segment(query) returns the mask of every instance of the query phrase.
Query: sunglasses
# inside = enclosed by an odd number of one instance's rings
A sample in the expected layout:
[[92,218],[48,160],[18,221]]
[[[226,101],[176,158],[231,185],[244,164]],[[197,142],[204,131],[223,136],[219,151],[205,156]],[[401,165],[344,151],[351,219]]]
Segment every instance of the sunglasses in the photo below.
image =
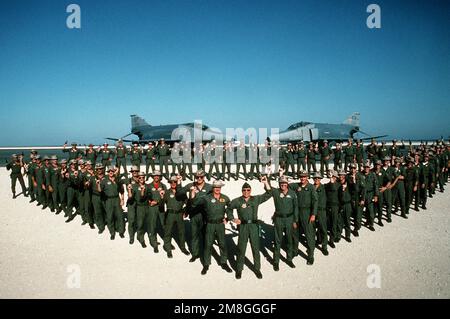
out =
[[204,176],[197,176],[196,179],[204,179]]
[[172,181],[168,182],[171,184],[178,183],[176,181]]
[[252,190],[250,189],[243,189],[242,192],[249,192]]

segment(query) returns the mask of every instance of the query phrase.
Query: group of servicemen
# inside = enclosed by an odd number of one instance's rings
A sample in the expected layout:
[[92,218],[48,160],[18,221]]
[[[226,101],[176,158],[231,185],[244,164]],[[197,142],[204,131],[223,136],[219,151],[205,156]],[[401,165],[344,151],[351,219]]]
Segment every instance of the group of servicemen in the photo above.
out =
[[[255,275],[262,279],[260,257],[260,230],[263,224],[258,217],[258,206],[273,197],[275,211],[272,217],[274,227],[273,268],[278,272],[282,240],[286,241],[287,264],[294,269],[293,258],[298,255],[299,237],[305,236],[307,251],[307,264],[312,265],[314,261],[314,251],[317,243],[324,255],[328,255],[328,246],[334,248],[344,230],[344,239],[350,243],[352,232],[355,237],[359,236],[364,212],[367,227],[373,232],[376,218],[379,225],[383,227],[383,212],[388,223],[392,221],[392,213],[399,209],[402,217],[406,219],[413,202],[415,210],[426,209],[427,198],[432,197],[437,187],[442,193],[448,179],[449,157],[450,147],[440,142],[431,146],[421,145],[417,148],[410,147],[405,157],[395,149],[395,143],[388,149],[373,142],[367,146],[367,159],[363,151],[363,163],[359,162],[356,152],[347,160],[345,155],[343,165],[330,169],[326,157],[321,167],[322,173],[311,168],[313,184],[309,183],[310,173],[298,166],[299,173],[285,164],[291,160],[281,153],[281,167],[277,176],[278,188],[271,186],[269,176],[263,173],[259,177],[265,188],[264,194],[253,195],[249,183],[242,184],[242,196],[230,200],[222,191],[223,181],[216,180],[210,185],[205,178],[211,178],[202,167],[193,174],[193,181],[183,186],[183,177],[178,171],[168,177],[169,187],[162,182],[162,173],[154,168],[150,174],[141,172],[137,162],[132,163],[131,176],[126,173],[125,156],[131,151],[116,152],[116,166],[111,165],[111,155],[106,161],[99,150],[100,164],[92,155],[91,146],[82,154],[72,144],[68,160],[52,156],[43,158],[36,152],[32,152],[30,162],[24,163],[22,156],[15,156],[7,166],[11,171],[12,192],[15,199],[15,183],[19,180],[24,195],[28,196],[44,209],[48,207],[57,214],[64,212],[68,223],[80,214],[82,222],[101,233],[107,228],[113,241],[117,232],[123,239],[127,227],[130,243],[134,244],[135,236],[144,249],[146,233],[154,252],[158,252],[157,232],[162,234],[164,249],[170,259],[174,248],[171,241],[176,226],[181,251],[187,255],[192,254],[191,263],[200,258],[203,265],[202,274],[206,274],[209,268],[213,244],[216,240],[219,248],[221,267],[228,272],[233,272],[227,264],[227,250],[225,244],[225,225],[229,222],[237,226],[239,230],[236,278],[241,278],[248,241],[253,252]],[[188,217],[191,230],[190,253],[186,248],[184,219]],[[28,175],[28,189],[22,179],[22,170]],[[289,177],[299,177],[299,183],[292,183]],[[325,172],[329,180],[328,184],[322,182]],[[288,145],[286,152],[291,152],[292,145]],[[148,175],[153,179],[147,183]],[[302,149],[300,143],[295,149]],[[125,172],[120,174],[121,166]]]

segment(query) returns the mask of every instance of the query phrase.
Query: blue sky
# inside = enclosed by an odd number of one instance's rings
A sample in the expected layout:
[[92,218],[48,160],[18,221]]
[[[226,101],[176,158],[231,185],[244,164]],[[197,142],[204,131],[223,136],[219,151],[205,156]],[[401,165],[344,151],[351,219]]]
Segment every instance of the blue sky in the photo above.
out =
[[[212,127],[276,127],[283,129],[292,123],[304,120],[320,122],[339,123],[354,111],[361,112],[361,129],[374,135],[387,134],[393,138],[432,138],[450,135],[450,7],[448,1],[229,1],[181,1],[10,1],[0,4],[0,122],[2,127],[0,146],[23,145],[58,145],[67,140],[83,143],[102,142],[104,136],[123,136],[130,131],[130,114],[138,114],[152,124],[169,124],[200,119]],[[381,6],[381,29],[368,29],[366,25],[366,6],[375,2]],[[66,6],[76,2],[81,8],[81,30],[66,28]]]

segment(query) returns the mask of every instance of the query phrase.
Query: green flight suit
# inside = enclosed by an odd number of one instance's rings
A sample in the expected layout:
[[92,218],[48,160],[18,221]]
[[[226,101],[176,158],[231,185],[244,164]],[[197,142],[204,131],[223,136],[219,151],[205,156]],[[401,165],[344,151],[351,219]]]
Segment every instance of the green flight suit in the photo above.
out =
[[35,168],[35,173],[34,173],[36,184],[37,182],[36,190],[37,188],[37,197],[38,205],[46,205],[45,190],[44,192],[43,185],[45,188],[45,175],[43,165],[41,164],[42,165],[37,165]]
[[382,145],[382,146],[378,148],[378,159],[382,160],[390,154],[388,153],[390,153],[388,148],[384,145]]
[[[206,213],[205,217],[206,222],[204,256],[204,266],[208,266],[211,265],[211,258],[214,240],[217,239],[219,248],[220,260],[221,265],[227,263],[227,251],[225,241],[225,225],[223,221],[225,217],[230,200],[227,195],[221,194],[217,200],[212,193],[205,196],[195,197],[193,201],[193,208],[202,206]],[[232,220],[233,216],[229,214],[227,217],[228,221]]]
[[160,195],[160,190],[166,190],[166,186],[160,182],[156,185],[153,181],[149,186],[151,192],[151,196],[152,200],[157,202],[156,204],[152,205],[148,208],[148,214],[146,220],[146,228],[150,243],[153,248],[156,248],[158,244],[157,239],[157,224],[159,219],[161,226],[162,232],[164,227],[164,215],[165,217],[164,208],[164,203]]
[[295,170],[295,165],[294,152],[295,152],[293,148],[288,148],[285,152],[285,169],[286,167],[285,175],[295,176],[296,171]]
[[184,175],[183,170],[183,161],[182,163],[183,153],[181,147],[176,147],[172,148],[171,153],[170,160],[172,164],[172,174],[175,175],[177,174],[182,176]]
[[326,195],[327,203],[326,202],[328,217],[329,217],[331,229],[330,230],[330,242],[334,243],[335,242],[339,241],[340,237],[339,229],[341,221],[340,221],[339,198],[339,188],[340,184],[337,182],[333,183],[329,182],[330,183],[325,184]]
[[208,179],[211,179],[212,177],[214,167],[216,174],[216,179],[220,179],[221,176],[220,171],[218,157],[219,153],[216,147],[214,147],[210,146],[206,148],[205,153],[205,157],[206,163],[210,164],[209,165],[209,168],[207,176],[208,176]]
[[371,162],[371,163],[375,163],[379,158],[378,157],[378,146],[375,144],[370,143],[366,148],[366,150],[368,158]]
[[[387,189],[382,193],[383,199],[383,203],[387,204],[386,205],[386,211],[387,221],[391,220],[392,204],[392,191],[391,189]],[[383,168],[381,168],[382,176],[382,182],[381,186],[384,187],[388,185],[388,183],[392,183],[394,180],[393,168],[389,166],[386,170],[383,166]]]
[[116,158],[116,166],[117,166],[119,170],[119,175],[121,167],[123,167],[124,173],[125,174],[127,174],[126,159],[127,150],[126,146],[122,145],[118,145],[115,150]]
[[363,144],[361,144],[355,146],[355,153],[356,163],[358,164],[358,168],[359,170],[363,167],[364,155],[365,152]]
[[116,230],[122,237],[125,232],[125,224],[122,207],[120,205],[120,199],[119,194],[123,194],[123,186],[121,182],[116,180],[112,181],[108,177],[104,177],[100,183],[101,190],[106,199],[104,204],[106,213],[106,218],[107,226],[112,238],[114,238]]
[[167,178],[168,179],[170,174],[168,166],[170,155],[170,149],[168,145],[166,144],[163,145],[161,144],[157,146],[157,151],[159,162],[161,174]]
[[232,180],[231,179],[232,174],[231,171],[231,163],[235,162],[234,161],[234,156],[233,149],[230,147],[224,147],[223,154],[224,162],[223,160],[222,169],[224,180],[225,178],[226,171],[228,174],[228,181]]
[[50,206],[53,212],[55,210],[59,213],[61,210],[59,196],[59,181],[60,169],[59,167],[55,167],[51,166],[49,170],[49,185],[47,186],[51,186],[51,192],[50,192],[52,200],[52,206]]
[[377,184],[379,192],[378,200],[375,204],[376,213],[378,221],[378,222],[381,226],[382,221],[383,209],[383,200],[384,196],[380,189],[382,189],[381,188],[383,184],[383,172],[380,170],[379,172],[375,171],[374,172],[375,175],[377,180]]
[[99,233],[102,233],[105,229],[105,216],[106,214],[104,204],[104,195],[98,191],[97,186],[97,181],[99,178],[92,174],[90,177],[90,183],[89,183],[91,191],[92,205],[94,213],[93,216],[94,222],[98,229]]
[[334,161],[334,166],[333,168],[336,172],[338,169],[342,169],[343,161],[343,152],[341,148],[339,149],[335,148],[333,151],[334,156],[333,163]]
[[314,184],[314,186],[317,196],[317,214],[315,224],[317,228],[317,237],[319,242],[321,242],[322,248],[324,251],[327,250],[328,241],[327,222],[327,197],[325,187],[321,183],[317,189]]
[[419,174],[417,169],[413,166],[410,168],[406,168],[405,173],[405,181],[404,179],[405,187],[405,213],[409,215],[409,210],[413,200],[414,194],[414,189],[418,184],[419,178]]
[[73,208],[76,208],[75,216],[79,211],[79,207],[80,203],[79,192],[81,181],[79,174],[79,172],[75,173],[74,171],[70,171],[69,174],[68,181],[69,181],[67,189],[67,204],[66,209],[65,216],[70,218],[72,220]]
[[329,168],[329,161],[332,153],[332,149],[328,146],[322,146],[320,149],[320,171],[323,176],[324,174],[324,167],[326,171],[328,174]]
[[352,144],[353,145],[348,145],[343,149],[344,155],[345,164],[344,169],[347,170],[350,163],[354,163],[356,155],[356,149],[354,145]]
[[63,171],[62,167],[58,175],[58,197],[60,208],[62,211],[67,212],[67,191],[69,184],[69,179],[66,167],[66,171],[63,175]]
[[53,206],[51,194],[49,190],[50,178],[50,164],[49,166],[43,165],[44,174],[45,182],[45,190],[44,192],[45,196],[45,200],[46,204],[43,206],[43,210],[46,207],[48,207],[52,209],[53,211]]
[[365,182],[364,175],[358,172],[357,172],[355,176],[355,180],[354,182],[351,174],[347,175],[347,180],[352,199],[352,208],[354,219],[354,230],[358,232],[361,227],[363,210],[365,201]]
[[342,218],[342,222],[339,228],[339,239],[342,233],[342,228],[346,229],[345,230],[345,237],[350,240],[351,234],[351,224],[350,220],[352,213],[352,196],[347,182],[344,186],[341,184],[339,188],[338,193],[340,204],[340,209]]
[[429,194],[429,185],[432,183],[433,179],[433,169],[432,165],[428,162],[423,162],[425,163],[421,163],[419,173],[419,180],[420,196],[420,200],[422,207],[422,209],[426,209],[427,199],[427,191]]
[[[303,186],[299,183],[294,183],[289,185],[290,188],[295,191],[297,200],[298,214],[298,222],[299,220],[301,230],[304,234],[306,238],[307,246],[307,253],[309,257],[314,257],[315,241],[315,222],[310,222],[310,218],[313,214],[317,219],[318,200],[318,196],[313,184],[308,183],[306,186]],[[299,231],[296,231],[294,235],[294,252],[298,251],[299,235]]]
[[[259,148],[257,145],[254,145],[249,148],[249,159],[250,165],[249,174],[249,178],[252,179],[257,178],[261,173],[260,167]],[[256,177],[255,175],[256,172]]]
[[16,182],[18,179],[22,189],[22,192],[26,197],[27,193],[25,185],[21,171],[22,165],[21,165],[17,162],[9,162],[6,166],[7,170],[11,170],[10,176],[11,180],[11,190],[14,197],[16,193],[15,189],[16,185]]
[[[136,183],[132,185],[132,198],[134,202],[136,209],[135,208],[136,214],[136,223],[137,239],[141,244],[145,242],[145,238],[144,237],[147,230],[147,224],[150,224],[149,217],[150,219],[149,212],[150,207],[148,202],[152,200],[152,193],[151,189],[149,185],[145,185],[145,188],[143,192],[140,191],[139,185],[140,184]],[[149,238],[150,241],[150,235]]]
[[63,153],[69,153],[69,155],[68,162],[72,160],[77,160],[81,158],[83,154],[82,151],[76,148],[75,149],[71,148],[69,149],[65,148],[61,151],[63,151]]
[[311,171],[317,172],[316,163],[316,157],[315,159],[317,152],[313,149],[308,148],[307,154],[308,172],[309,173],[311,173]]
[[[140,168],[140,167],[142,160],[142,151],[139,149],[133,149],[135,148],[131,149],[129,153],[131,157],[131,164]],[[126,171],[125,172],[126,174]]]
[[86,170],[83,171],[79,170],[78,175],[79,181],[79,185],[77,197],[78,207],[78,211],[82,219],[83,223],[87,222],[85,210],[85,192],[84,177],[86,173]]
[[30,161],[27,168],[28,185],[28,189],[27,189],[29,196],[30,194],[31,201],[29,202],[32,202],[36,200],[36,189],[34,188],[33,181],[34,174],[36,166],[36,165],[34,162]]
[[81,204],[83,207],[82,214],[83,212],[82,218],[83,222],[88,223],[92,227],[94,223],[94,214],[92,200],[92,191],[91,186],[93,174],[95,173],[87,171],[82,175],[82,179],[81,190],[82,188],[81,197]]
[[254,263],[254,268],[259,271],[261,267],[260,260],[260,243],[259,232],[260,222],[258,219],[258,206],[272,197],[272,192],[269,190],[263,194],[249,197],[246,201],[242,196],[232,200],[228,207],[227,216],[232,216],[234,208],[237,210],[238,218],[242,223],[238,226],[239,235],[238,240],[237,271],[242,271],[244,266],[245,256],[248,241],[250,241]]
[[191,228],[191,251],[192,257],[200,257],[201,245],[202,247],[204,239],[203,237],[204,231],[205,217],[206,215],[205,208],[201,206],[199,207],[194,206],[193,199],[190,199],[187,194],[190,193],[191,186],[196,189],[197,193],[194,199],[198,199],[207,195],[211,193],[212,189],[212,185],[205,183],[201,189],[193,183],[190,183],[185,186],[178,189],[176,195],[177,200],[183,201],[188,199],[186,207],[186,211],[189,215],[190,222]]
[[186,244],[185,235],[185,228],[183,215],[184,213],[184,209],[185,200],[178,200],[176,196],[177,190],[181,188],[178,186],[175,190],[169,189],[165,192],[164,196],[163,201],[166,205],[167,209],[165,214],[164,235],[163,241],[164,243],[163,247],[166,252],[168,252],[172,250],[171,240],[172,236],[172,230],[176,225],[179,241],[179,245],[181,249],[185,249]]
[[90,150],[88,147],[85,152],[85,157],[86,161],[90,161],[93,167],[95,167],[96,162],[97,158],[97,151],[94,149]]
[[375,205],[374,198],[379,199],[379,187],[377,178],[374,172],[370,172],[364,175],[365,177],[365,198],[366,216],[366,220],[368,225],[373,227],[374,223],[375,215]]
[[153,173],[155,170],[156,151],[157,150],[153,147],[152,147],[145,150],[146,171],[146,174],[147,180],[150,175],[149,174],[149,168],[151,167]]
[[302,170],[306,171],[307,169],[306,161],[307,151],[304,147],[304,146],[297,148],[297,176],[300,172],[300,170]]
[[298,249],[298,245],[294,248],[293,241],[293,223],[298,221],[298,205],[296,193],[290,188],[285,195],[280,189],[271,189],[275,207],[275,212],[273,217],[275,234],[274,249],[274,265],[279,265],[281,246],[284,232],[287,244],[287,258],[288,262],[291,262]]
[[[392,189],[392,196],[393,204],[397,207],[398,207],[398,203],[400,203],[400,207],[401,215],[404,217],[406,214],[406,200],[405,185],[404,180],[398,179],[397,182]],[[406,171],[405,173],[405,169],[402,165],[400,168],[395,167],[394,169],[393,167],[393,175],[394,181],[397,177],[401,176],[405,177]]]
[[[127,209],[127,214],[128,232],[131,244],[133,241],[134,243],[134,239],[136,232],[137,234],[137,208],[135,196],[130,197],[132,198],[128,198],[126,203]],[[138,179],[134,179],[133,177],[123,180],[123,182],[127,187],[129,186],[131,182],[132,190],[132,194],[134,194],[138,191],[137,188],[139,187],[138,183]],[[143,214],[144,218],[145,220],[145,214]]]
[[236,171],[235,180],[239,180],[239,175],[240,169],[242,166],[245,180],[248,180],[248,177],[246,167],[246,163],[248,156],[248,151],[246,147],[244,146],[239,146],[235,148],[236,156]]
[[101,148],[99,151],[99,155],[101,162],[104,167],[107,167],[111,165],[111,162],[112,152],[108,149]]

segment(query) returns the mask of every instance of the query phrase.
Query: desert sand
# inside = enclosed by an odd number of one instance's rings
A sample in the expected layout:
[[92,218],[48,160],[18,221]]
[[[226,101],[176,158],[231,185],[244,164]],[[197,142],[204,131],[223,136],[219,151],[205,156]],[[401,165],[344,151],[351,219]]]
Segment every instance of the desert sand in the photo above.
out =
[[[66,224],[63,214],[56,215],[48,209],[43,210],[21,195],[13,201],[11,194],[9,173],[4,168],[0,168],[0,179],[1,217],[0,222],[0,298],[247,298],[450,298],[450,198],[448,189],[445,193],[437,192],[433,199],[429,199],[428,210],[418,212],[411,210],[407,221],[395,214],[391,224],[385,223],[384,227],[375,226],[376,231],[372,232],[363,227],[358,238],[352,237],[352,244],[341,240],[334,249],[329,247],[330,256],[325,256],[316,248],[314,266],[307,266],[305,259],[299,256],[294,259],[295,269],[289,268],[284,262],[280,262],[280,271],[275,273],[265,255],[261,255],[263,279],[259,280],[249,268],[245,266],[241,280],[236,280],[233,273],[227,273],[219,267],[215,259],[206,276],[200,274],[202,267],[200,262],[188,263],[190,257],[182,254],[177,245],[173,259],[168,259],[160,244],[160,253],[155,254],[149,245],[145,250],[136,242],[131,246],[128,241],[128,233],[123,240],[118,236],[112,242],[107,231],[100,235],[86,225],[82,227],[80,215],[71,222]],[[273,237],[270,218],[274,210],[273,201],[269,200],[259,208],[260,218],[268,224],[265,228],[263,251],[271,258],[272,254],[270,243]],[[237,233],[228,225],[227,237],[229,265],[235,266]],[[239,197],[243,180],[227,182],[222,191],[231,198]],[[368,288],[367,281],[373,269],[379,269],[380,288]],[[263,192],[263,185],[256,181],[250,181],[255,195]],[[249,263],[254,262],[248,245],[247,252]]]

